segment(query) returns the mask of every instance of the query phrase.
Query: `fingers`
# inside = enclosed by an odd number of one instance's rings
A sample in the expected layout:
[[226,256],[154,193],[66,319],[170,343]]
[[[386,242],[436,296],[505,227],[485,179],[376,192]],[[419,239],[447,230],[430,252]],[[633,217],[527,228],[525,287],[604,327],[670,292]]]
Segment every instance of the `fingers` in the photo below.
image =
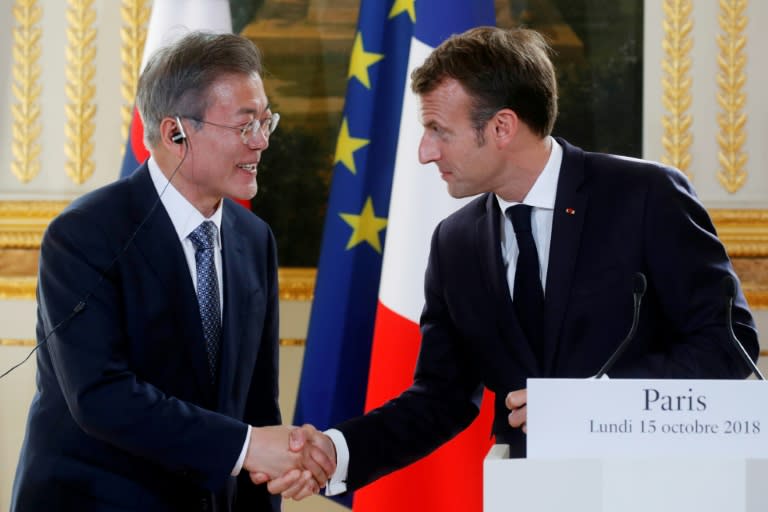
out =
[[282,497],[288,499],[300,500],[318,493],[320,488],[316,481],[312,478],[312,474],[308,471],[304,470],[301,474],[300,478],[292,485],[281,493]]
[[252,482],[256,485],[260,485],[267,482],[269,480],[269,476],[264,473],[260,472],[256,472],[254,473],[250,473],[249,475]]
[[[336,457],[335,446],[328,436],[318,431],[311,424],[300,427],[265,427],[253,429],[251,441],[261,448],[257,453],[260,457],[259,463],[244,464],[244,468],[250,471],[250,478],[255,485],[267,483],[267,489],[272,494],[279,494],[287,498],[301,499],[319,492],[336,470]],[[273,450],[271,462],[266,460],[270,450]],[[279,439],[284,434],[281,453]]]
[[[268,481],[267,488],[271,494],[275,495],[284,493],[300,480],[302,476],[302,471],[298,469],[292,469],[285,474]],[[251,478],[253,482],[253,476]]]
[[311,425],[306,424],[292,432],[291,441],[297,445],[301,442],[304,447],[302,454],[302,463],[303,467],[311,472],[315,481],[317,481],[322,487],[335,471],[336,467],[336,458],[335,447],[329,437],[320,432]]
[[280,475],[297,466],[300,457],[295,453],[288,450],[290,428],[283,426],[270,426],[266,427],[252,427],[250,441],[243,464],[243,468],[251,473],[256,473],[260,472],[272,477]]
[[513,410],[521,407],[527,403],[527,389],[520,389],[508,393],[505,399],[505,404],[508,409]]
[[335,446],[332,440],[326,435],[318,431],[310,425],[305,425],[313,430],[314,434],[312,438],[312,448],[309,452],[312,460],[315,464],[319,465],[329,478],[336,470],[336,465],[337,459]]
[[524,433],[527,433],[527,406],[524,406],[514,410],[509,414],[508,419],[510,425],[514,428],[519,428],[521,427]]
[[289,449],[294,452],[299,452],[304,446],[306,442],[307,438],[306,431],[301,428],[295,428],[290,431],[289,437]]
[[509,424],[514,428],[522,428],[523,432],[527,434],[527,389],[520,389],[508,393],[505,399],[505,404],[511,411],[508,417]]
[[331,464],[331,471],[328,470],[328,464],[324,464],[318,463],[318,460],[327,460],[325,453],[320,449],[311,445],[303,452],[303,456],[301,462],[303,467],[319,485],[320,487],[324,486],[333,473],[333,467]]

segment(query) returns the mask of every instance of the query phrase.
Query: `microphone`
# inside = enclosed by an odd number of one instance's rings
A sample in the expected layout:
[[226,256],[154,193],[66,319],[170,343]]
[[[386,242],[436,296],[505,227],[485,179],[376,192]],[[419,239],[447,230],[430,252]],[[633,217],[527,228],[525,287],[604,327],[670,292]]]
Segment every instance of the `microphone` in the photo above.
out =
[[646,290],[647,284],[645,275],[641,272],[637,272],[634,277],[633,288],[633,294],[634,302],[632,323],[628,333],[611,356],[597,373],[594,378],[599,379],[603,377],[623,353],[634,338],[638,327],[640,310],[642,299]]
[[735,346],[747,365],[758,380],[766,380],[758,368],[734,333],[732,325],[732,314],[733,302],[736,295],[736,283],[734,278],[729,274],[724,277],[722,284],[725,297],[726,317],[726,325],[728,334],[731,341]]

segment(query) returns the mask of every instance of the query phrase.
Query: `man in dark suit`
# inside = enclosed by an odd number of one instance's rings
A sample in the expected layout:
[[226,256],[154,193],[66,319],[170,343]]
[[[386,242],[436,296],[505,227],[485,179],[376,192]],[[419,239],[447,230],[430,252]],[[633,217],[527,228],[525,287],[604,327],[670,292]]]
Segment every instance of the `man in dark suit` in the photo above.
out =
[[[467,427],[477,414],[483,385],[496,394],[493,432],[498,443],[509,444],[512,456],[525,456],[525,384],[528,377],[593,377],[619,345],[632,323],[634,274],[642,272],[648,281],[636,337],[608,374],[614,378],[744,378],[749,372],[728,338],[722,281],[735,273],[704,207],[698,201],[688,180],[677,170],[651,162],[584,151],[550,135],[557,113],[556,78],[545,41],[535,31],[478,28],[446,40],[413,74],[412,90],[419,96],[421,120],[425,129],[418,152],[421,163],[435,162],[453,197],[481,195],[440,223],[434,232],[425,280],[425,305],[421,319],[422,343],[413,385],[398,397],[362,417],[350,419],[323,435],[306,425],[304,436],[340,460],[329,489],[331,493],[355,489],[426,455]],[[734,302],[734,329],[753,359],[759,354],[755,326],[740,289]],[[290,483],[290,477],[270,481],[270,490],[279,491]]]
[[48,228],[41,246],[38,293],[38,389],[32,403],[13,490],[12,511],[279,511],[281,501],[250,481],[249,470],[277,476],[291,470],[312,489],[334,468],[329,461],[324,468],[288,449],[290,428],[282,427],[278,404],[278,293],[276,245],[270,228],[260,219],[225,197],[250,199],[257,193],[256,168],[280,117],[271,111],[263,86],[260,54],[252,42],[238,36],[205,34],[198,31],[159,51],[150,59],[140,79],[137,96],[151,158],[130,177],[94,191],[73,202]]

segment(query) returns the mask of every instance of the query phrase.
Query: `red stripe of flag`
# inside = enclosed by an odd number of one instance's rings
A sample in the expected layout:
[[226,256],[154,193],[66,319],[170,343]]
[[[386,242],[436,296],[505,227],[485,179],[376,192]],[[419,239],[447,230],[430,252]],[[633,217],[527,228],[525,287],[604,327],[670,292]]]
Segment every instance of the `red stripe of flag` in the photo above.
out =
[[[482,461],[493,441],[489,437],[493,416],[493,395],[486,390],[479,416],[468,429],[427,457],[401,470],[384,477],[355,492],[353,506],[355,512],[381,512],[404,511],[435,512],[482,512]],[[413,381],[413,375],[420,344],[419,326],[379,303],[377,312],[366,405],[366,411],[373,409],[405,390]]]

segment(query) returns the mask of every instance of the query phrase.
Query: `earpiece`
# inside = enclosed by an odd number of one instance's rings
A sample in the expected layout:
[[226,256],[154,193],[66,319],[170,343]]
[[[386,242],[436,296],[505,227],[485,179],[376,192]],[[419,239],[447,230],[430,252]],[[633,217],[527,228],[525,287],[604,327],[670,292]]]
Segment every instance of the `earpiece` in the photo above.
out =
[[177,144],[182,144],[186,139],[186,135],[182,124],[179,116],[175,116],[175,120],[178,131],[171,136],[171,141]]

